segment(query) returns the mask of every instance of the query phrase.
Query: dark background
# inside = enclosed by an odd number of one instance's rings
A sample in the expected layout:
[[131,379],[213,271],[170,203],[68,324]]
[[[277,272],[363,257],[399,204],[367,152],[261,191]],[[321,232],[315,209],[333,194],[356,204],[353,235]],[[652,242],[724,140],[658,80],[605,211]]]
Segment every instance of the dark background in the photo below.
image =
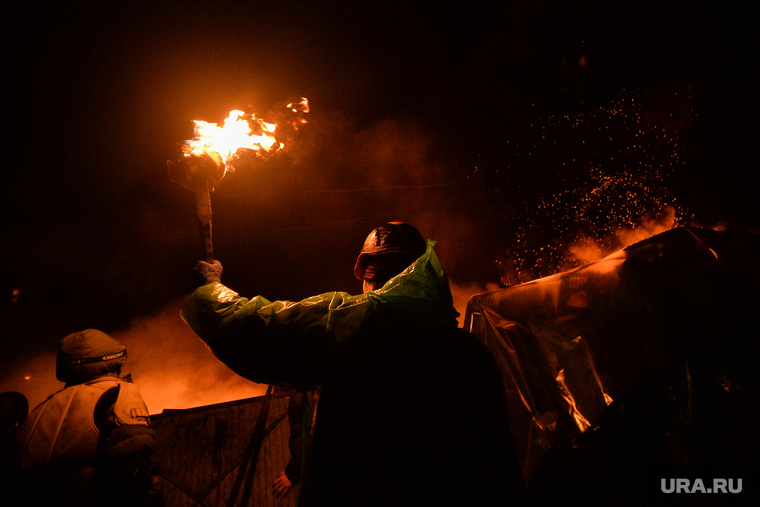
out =
[[[220,122],[235,108],[266,118],[295,97],[310,99],[309,122],[279,155],[268,160],[245,159],[213,192],[215,250],[225,269],[225,282],[245,295],[294,300],[333,290],[361,292],[351,270],[362,241],[372,228],[389,220],[409,221],[438,243],[437,251],[453,283],[474,292],[487,286],[550,273],[560,263],[546,260],[542,269],[530,269],[539,247],[558,252],[574,223],[584,222],[583,233],[605,235],[617,227],[632,227],[649,217],[661,220],[666,206],[676,210],[672,225],[692,224],[746,231],[758,231],[755,89],[758,62],[756,12],[745,3],[689,2],[477,2],[448,7],[400,3],[185,2],[162,5],[125,1],[108,5],[27,3],[10,7],[4,15],[5,177],[3,181],[2,362],[5,369],[43,350],[52,351],[63,335],[89,326],[115,332],[188,294],[195,285],[190,272],[200,254],[192,194],[168,180],[165,161],[180,158],[178,143],[192,136],[192,119]],[[507,272],[516,260],[523,272],[516,277]],[[628,215],[608,219],[623,207]]]

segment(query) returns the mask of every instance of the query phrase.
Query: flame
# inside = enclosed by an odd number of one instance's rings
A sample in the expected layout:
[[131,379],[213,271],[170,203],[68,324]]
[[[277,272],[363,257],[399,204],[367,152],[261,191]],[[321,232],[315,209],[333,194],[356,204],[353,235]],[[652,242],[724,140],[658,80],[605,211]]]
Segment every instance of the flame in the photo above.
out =
[[297,112],[308,113],[309,109],[308,99],[304,97],[297,103],[289,103],[286,107],[291,109],[292,112],[297,113]]
[[289,123],[293,129],[297,131],[304,124],[308,123],[306,119],[301,116],[302,113],[309,113],[310,109],[309,106],[308,99],[303,96],[299,102],[294,102],[287,104],[286,108],[288,108],[291,112],[296,114],[296,118],[289,120]]
[[244,112],[239,110],[233,110],[225,120],[223,126],[205,121],[195,120],[195,138],[184,142],[183,151],[185,157],[202,154],[206,151],[213,151],[220,154],[226,166],[240,149],[253,150],[262,156],[275,152],[283,148],[284,144],[278,141],[274,135],[277,127],[274,123],[270,123],[260,119],[256,119],[254,115],[250,115],[250,119],[261,133],[256,135]]
[[[253,114],[249,115],[239,110],[232,110],[221,127],[217,124],[199,120],[194,120],[195,128],[195,137],[184,142],[182,149],[185,158],[202,155],[206,152],[214,152],[220,155],[227,169],[232,169],[230,163],[236,156],[238,150],[245,149],[255,151],[258,156],[265,158],[284,148],[285,144],[279,140],[275,135],[278,128],[277,124],[258,119]],[[310,112],[308,98],[301,97],[299,102],[293,101],[286,106],[288,118],[280,118],[280,123],[289,124],[295,131],[308,122],[301,115]]]

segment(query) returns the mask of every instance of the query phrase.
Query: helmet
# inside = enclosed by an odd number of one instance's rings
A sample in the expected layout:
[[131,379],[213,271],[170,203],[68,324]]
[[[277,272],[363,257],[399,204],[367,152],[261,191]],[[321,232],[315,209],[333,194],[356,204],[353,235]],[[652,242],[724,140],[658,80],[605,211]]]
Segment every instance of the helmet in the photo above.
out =
[[409,224],[402,222],[390,222],[373,230],[367,237],[355,264],[354,273],[356,277],[361,280],[369,279],[365,269],[374,257],[392,253],[407,254],[403,257],[410,259],[394,276],[400,272],[426,251],[426,243],[419,231]]
[[88,329],[83,331],[70,334],[61,340],[57,356],[56,367],[56,377],[61,381],[70,384],[82,383],[107,373],[119,372],[126,359],[127,352],[125,346],[110,336],[100,331],[93,329]]

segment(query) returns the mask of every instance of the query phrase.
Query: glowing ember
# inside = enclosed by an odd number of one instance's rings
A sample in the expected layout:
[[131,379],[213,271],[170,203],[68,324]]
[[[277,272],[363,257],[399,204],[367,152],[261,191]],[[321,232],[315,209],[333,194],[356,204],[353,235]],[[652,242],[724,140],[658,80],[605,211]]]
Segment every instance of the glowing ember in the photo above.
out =
[[225,120],[223,126],[213,123],[195,120],[195,133],[196,137],[185,142],[183,149],[184,156],[201,155],[209,150],[220,154],[226,166],[239,149],[253,150],[260,156],[276,152],[284,147],[283,143],[277,141],[274,135],[276,129],[276,125],[251,116],[249,121],[243,111],[233,110]]
[[291,109],[292,112],[296,113],[300,112],[307,113],[309,112],[309,108],[308,101],[305,97],[300,99],[302,100],[297,103],[291,103],[286,106]]
[[310,109],[309,108],[308,100],[305,98],[301,98],[300,102],[294,103],[296,102],[290,103],[286,106],[290,111],[298,116],[294,119],[289,120],[290,125],[294,130],[298,130],[301,126],[307,123],[305,119],[298,114],[301,113],[308,113]]
[[[690,144],[686,135],[691,124],[688,92],[649,90],[596,108],[586,108],[581,113],[538,119],[521,141],[507,144],[512,151],[498,166],[476,168],[480,178],[492,178],[496,206],[510,229],[508,235],[515,239],[502,250],[497,262],[502,274],[501,285],[507,286],[564,271],[592,262],[633,243],[688,222],[692,219],[690,213],[667,188],[667,179],[686,164],[683,154],[688,153]],[[501,191],[506,178],[512,180],[515,196]],[[516,203],[523,197],[528,194],[524,210],[516,211]],[[542,186],[533,186],[531,180],[541,177]]]

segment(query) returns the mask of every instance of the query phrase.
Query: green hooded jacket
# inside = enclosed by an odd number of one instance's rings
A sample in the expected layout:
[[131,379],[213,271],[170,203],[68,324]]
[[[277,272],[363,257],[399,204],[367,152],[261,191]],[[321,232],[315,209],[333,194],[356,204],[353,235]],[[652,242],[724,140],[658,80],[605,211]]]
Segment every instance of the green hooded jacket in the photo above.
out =
[[362,328],[375,318],[404,323],[420,328],[456,327],[458,314],[453,306],[448,280],[433,249],[436,242],[429,240],[424,254],[404,271],[390,280],[379,290],[357,295],[340,292],[329,292],[297,302],[269,300],[261,296],[247,299],[217,281],[198,288],[185,304],[180,316],[209,347],[213,353],[240,375],[258,382],[273,384],[288,384],[303,388],[317,383],[321,365],[336,347],[356,339]]

